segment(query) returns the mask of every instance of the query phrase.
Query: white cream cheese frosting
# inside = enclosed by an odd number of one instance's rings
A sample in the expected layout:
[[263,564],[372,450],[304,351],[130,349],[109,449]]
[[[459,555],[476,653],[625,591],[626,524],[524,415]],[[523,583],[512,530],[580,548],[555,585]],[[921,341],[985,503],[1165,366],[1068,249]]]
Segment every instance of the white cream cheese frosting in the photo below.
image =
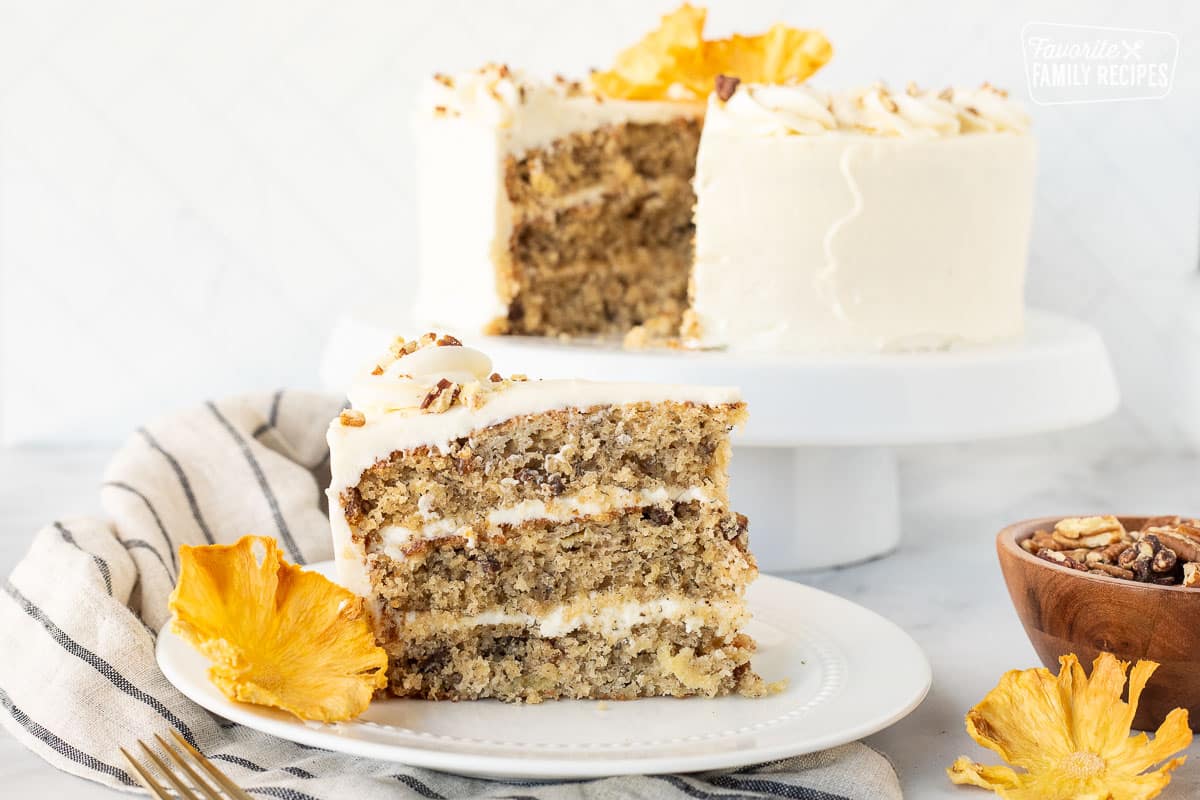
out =
[[997,89],[889,92],[880,85],[828,94],[807,86],[742,86],[724,101],[711,97],[700,145],[696,176],[696,255],[692,276],[692,334],[702,346],[794,352],[850,352],[928,349],[1005,340],[1022,334],[1023,292],[1031,220],[1036,149],[1025,111]]
[[541,614],[531,614],[492,609],[472,615],[463,615],[456,612],[407,612],[406,621],[412,623],[422,620],[435,621],[439,629],[467,629],[480,626],[513,624],[534,628],[539,636],[550,638],[560,637],[579,629],[594,631],[614,640],[627,637],[637,625],[654,624],[667,620],[681,622],[688,633],[710,626],[724,633],[734,633],[748,621],[749,615],[740,601],[681,597],[663,597],[647,601],[630,601],[614,602],[602,595],[593,595],[565,604],[559,604]]
[[561,78],[543,79],[493,63],[480,69],[452,75],[435,75],[426,87],[417,124],[445,122],[468,125],[496,132],[503,153],[519,156],[528,150],[547,146],[566,136],[608,125],[663,122],[685,116],[698,117],[704,114],[704,102],[691,99],[659,101],[623,100],[600,96],[585,82]]
[[1028,133],[1030,121],[1023,108],[1008,97],[1006,92],[987,85],[974,89],[923,90],[911,84],[905,92],[893,93],[881,84],[830,93],[807,85],[749,85],[738,85],[728,100],[711,97],[705,123],[705,132],[735,132],[749,136],[785,136],[848,133],[887,137],[939,137],[984,132]]

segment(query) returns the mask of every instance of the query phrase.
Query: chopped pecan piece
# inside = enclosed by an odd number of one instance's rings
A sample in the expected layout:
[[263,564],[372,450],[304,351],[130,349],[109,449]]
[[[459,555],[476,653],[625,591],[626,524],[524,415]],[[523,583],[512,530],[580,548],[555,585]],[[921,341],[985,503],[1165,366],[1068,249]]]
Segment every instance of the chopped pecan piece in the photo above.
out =
[[360,411],[353,409],[346,409],[339,413],[339,421],[343,426],[352,427],[361,427],[365,425],[365,415]]
[[1074,559],[1059,551],[1051,550],[1043,548],[1036,553],[1037,557],[1075,570],[1084,571],[1089,571],[1089,567],[1080,563]]
[[715,92],[720,100],[724,102],[728,101],[735,93],[740,82],[739,78],[722,74],[715,77]]
[[1055,532],[1071,540],[1077,540],[1081,538],[1116,532],[1119,538],[1125,534],[1124,526],[1114,515],[1100,516],[1067,518],[1058,522],[1055,527]]
[[443,377],[432,390],[425,396],[420,405],[420,409],[436,413],[444,411],[452,405],[457,397],[460,389],[458,385]]

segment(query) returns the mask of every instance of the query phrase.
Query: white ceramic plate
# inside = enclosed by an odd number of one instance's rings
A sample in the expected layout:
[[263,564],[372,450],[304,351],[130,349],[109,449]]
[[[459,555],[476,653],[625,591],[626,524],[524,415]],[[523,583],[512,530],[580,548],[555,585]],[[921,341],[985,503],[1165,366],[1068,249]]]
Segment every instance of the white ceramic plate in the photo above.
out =
[[[902,719],[922,701],[930,687],[931,671],[923,652],[904,631],[876,614],[839,597],[793,582],[762,575],[748,591],[749,605],[754,617],[746,631],[759,642],[753,666],[768,681],[788,679],[786,691],[763,698],[674,699],[655,698],[621,702],[552,701],[537,705],[511,705],[493,701],[451,703],[404,699],[377,700],[357,721],[335,724],[304,723],[286,713],[227,700],[207,679],[208,660],[167,628],[158,635],[157,660],[167,679],[194,702],[227,719],[282,738],[335,751],[467,775],[508,778],[557,779],[682,772],[729,768],[812,752],[859,739]],[[313,567],[330,576],[333,562]]]

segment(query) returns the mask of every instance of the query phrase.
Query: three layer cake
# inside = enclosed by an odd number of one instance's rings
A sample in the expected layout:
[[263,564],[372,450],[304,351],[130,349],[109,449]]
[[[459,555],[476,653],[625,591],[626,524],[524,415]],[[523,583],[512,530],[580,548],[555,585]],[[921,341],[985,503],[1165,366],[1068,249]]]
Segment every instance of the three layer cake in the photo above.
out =
[[735,389],[500,377],[485,354],[430,333],[417,342],[396,341],[389,354],[350,390],[351,406],[328,429],[333,478],[328,498],[341,583],[368,600],[379,643],[389,652],[389,688],[396,695],[434,699],[494,698],[532,702],[553,698],[615,698],[764,693],[763,683],[749,668],[754,642],[740,630],[747,620],[743,592],[758,572],[747,547],[747,521],[727,507],[728,432],[747,416]]

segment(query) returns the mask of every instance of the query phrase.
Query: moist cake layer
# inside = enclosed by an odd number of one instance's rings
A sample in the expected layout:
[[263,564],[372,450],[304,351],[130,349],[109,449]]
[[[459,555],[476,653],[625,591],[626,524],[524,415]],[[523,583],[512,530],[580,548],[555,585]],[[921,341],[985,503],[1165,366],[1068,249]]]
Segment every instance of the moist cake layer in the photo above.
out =
[[[613,510],[607,503],[614,490],[641,492],[659,502],[657,493],[671,488],[670,501],[687,493],[703,497],[723,497],[726,491],[726,467],[729,457],[728,430],[746,415],[742,404],[711,406],[669,402],[558,410],[512,419],[454,440],[444,451],[423,447],[397,452],[363,471],[357,484],[342,491],[339,501],[358,536],[364,537],[387,528],[401,528],[414,537],[482,534],[499,525],[489,520],[498,510],[528,507],[535,514],[573,497],[598,512]],[[510,515],[501,521],[520,522],[521,517]]]
[[614,641],[600,633],[580,630],[552,638],[533,637],[524,626],[494,625],[408,637],[402,629],[394,642],[385,645],[390,657],[389,674],[391,691],[397,695],[433,699],[468,699],[495,698],[511,701],[539,702],[544,699],[573,698],[631,699],[646,696],[710,696],[738,693],[754,696],[766,693],[761,679],[749,669],[755,643],[743,634],[724,639],[708,628],[688,632],[683,624],[670,622],[637,626],[625,637]]
[[[698,139],[698,124],[692,119],[671,124],[625,126],[590,132],[508,164],[506,184],[515,215],[507,260],[498,270],[501,293],[509,302],[507,314],[492,326],[493,331],[537,335],[623,332],[652,318],[666,316],[677,322],[686,306],[688,277],[692,261],[694,193],[690,182]],[[583,198],[572,205],[562,206],[563,199]]]
[[558,139],[552,145],[509,157],[505,167],[505,189],[510,201],[525,208],[535,208],[597,186],[607,187],[615,192],[630,184],[644,186],[649,181],[671,178],[686,185],[691,181],[700,134],[701,120],[693,118],[678,118],[659,123],[630,123],[578,132]]
[[532,214],[515,224],[511,247],[515,273],[519,281],[525,272],[531,277],[551,279],[557,276],[572,275],[579,279],[585,265],[571,266],[577,262],[612,262],[612,269],[617,272],[624,257],[640,248],[674,249],[689,257],[693,229],[691,220],[694,195],[686,181],[658,182],[652,191],[615,190],[549,213]]
[[571,262],[568,268],[546,280],[538,279],[513,297],[504,318],[497,318],[484,329],[489,334],[550,335],[614,334],[652,321],[666,325],[671,332],[678,330],[686,307],[687,271],[690,265],[690,237],[685,255],[675,246],[650,246],[614,251],[611,259],[591,259]]
[[559,522],[537,520],[479,538],[472,543],[461,537],[420,542],[394,558],[385,540],[376,533],[365,537],[372,585],[386,608],[399,613],[429,610],[457,610],[468,615],[495,609],[538,616],[569,599],[599,592],[618,593],[630,600],[645,601],[664,595],[691,598],[738,596],[755,574],[754,560],[747,551],[746,519],[712,504],[691,503],[644,508]]

